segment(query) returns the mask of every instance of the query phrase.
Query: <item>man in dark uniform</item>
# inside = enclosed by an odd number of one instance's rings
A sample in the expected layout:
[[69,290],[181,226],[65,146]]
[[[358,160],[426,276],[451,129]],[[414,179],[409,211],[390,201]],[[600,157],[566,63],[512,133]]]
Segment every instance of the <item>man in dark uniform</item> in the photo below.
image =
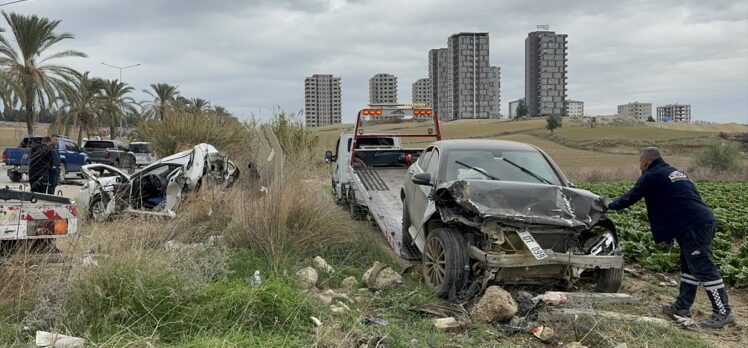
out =
[[47,188],[49,171],[53,163],[52,152],[50,149],[50,145],[51,141],[50,137],[44,137],[41,143],[35,145],[31,148],[29,164],[29,181],[32,192],[43,193],[47,193]]
[[649,146],[640,152],[640,167],[642,174],[632,189],[614,201],[604,198],[604,204],[611,210],[623,210],[644,197],[653,237],[655,242],[671,243],[675,238],[680,248],[681,277],[679,294],[675,302],[663,307],[663,312],[669,316],[677,315],[684,317],[691,317],[690,310],[695,298],[699,283],[703,284],[712,306],[712,316],[700,324],[704,327],[717,329],[735,321],[728,302],[728,296],[722,279],[712,259],[712,239],[714,238],[716,221],[711,209],[703,202],[694,184],[686,174],[666,163],[662,158],[659,149]]
[[54,195],[56,187],[58,184],[60,176],[60,169],[61,161],[58,148],[58,137],[54,135],[51,136],[50,149],[52,156],[52,166],[48,172],[48,181],[47,194]]

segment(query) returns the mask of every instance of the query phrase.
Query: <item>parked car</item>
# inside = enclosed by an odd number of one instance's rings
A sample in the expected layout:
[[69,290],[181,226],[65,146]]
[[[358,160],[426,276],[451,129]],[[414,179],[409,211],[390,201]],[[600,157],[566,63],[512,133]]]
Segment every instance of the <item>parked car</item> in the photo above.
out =
[[150,151],[150,142],[131,142],[128,149],[130,153],[134,154],[135,160],[135,165],[139,167],[150,165],[155,160],[155,155]]
[[523,143],[495,140],[449,140],[433,142],[409,169],[400,195],[403,200],[402,243],[405,255],[422,259],[425,284],[443,298],[470,289],[482,289],[488,282],[515,283],[524,284],[558,282],[569,287],[582,279],[591,280],[597,291],[616,292],[620,287],[623,275],[623,257],[614,224],[606,216],[598,196],[588,191],[575,188],[549,156],[537,147]]
[[92,163],[101,163],[120,168],[131,168],[135,166],[136,156],[129,151],[127,146],[120,141],[116,140],[88,140],[84,145],[84,150]]
[[[28,174],[29,159],[31,147],[42,142],[43,137],[30,135],[23,138],[20,142],[17,148],[6,148],[2,155],[3,167],[7,172],[9,179],[13,182],[18,182],[22,180],[24,174]],[[61,159],[60,182],[64,180],[68,173],[80,172],[83,165],[89,163],[88,156],[84,152],[75,142],[68,138],[63,136],[58,136],[57,146],[56,147]]]
[[83,167],[83,172],[86,182],[80,190],[80,205],[88,208],[88,216],[96,221],[103,221],[113,215],[127,213],[173,217],[182,195],[198,190],[203,185],[216,186],[227,188],[231,186],[239,175],[239,169],[212,145],[202,143],[189,150],[166,157],[130,175],[118,168],[104,164],[91,164]]

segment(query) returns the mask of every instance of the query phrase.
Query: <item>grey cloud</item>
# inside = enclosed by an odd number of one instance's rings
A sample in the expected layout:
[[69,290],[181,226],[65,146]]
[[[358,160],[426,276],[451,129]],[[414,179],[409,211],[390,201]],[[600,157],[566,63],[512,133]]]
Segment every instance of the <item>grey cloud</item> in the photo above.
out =
[[659,104],[672,102],[693,103],[696,119],[748,122],[748,4],[744,1],[698,1],[694,0],[636,1],[491,1],[403,0],[193,1],[35,0],[4,8],[8,11],[37,14],[62,20],[62,30],[73,32],[78,38],[65,45],[87,52],[91,58],[70,61],[76,68],[114,79],[118,71],[99,65],[100,61],[122,65],[142,63],[140,67],[124,71],[124,79],[140,90],[157,81],[178,84],[183,95],[205,97],[246,117],[253,113],[267,115],[270,108],[279,105],[294,112],[303,105],[303,78],[314,73],[330,73],[342,76],[344,120],[352,120],[356,109],[366,104],[368,77],[381,71],[398,75],[400,100],[410,99],[410,83],[427,75],[427,53],[430,48],[445,47],[449,34],[465,31],[488,31],[491,35],[491,63],[502,67],[502,111],[507,112],[506,102],[524,95],[524,38],[538,24],[548,24],[555,31],[569,34],[569,98],[584,100],[589,113],[614,114],[616,104],[638,99]]

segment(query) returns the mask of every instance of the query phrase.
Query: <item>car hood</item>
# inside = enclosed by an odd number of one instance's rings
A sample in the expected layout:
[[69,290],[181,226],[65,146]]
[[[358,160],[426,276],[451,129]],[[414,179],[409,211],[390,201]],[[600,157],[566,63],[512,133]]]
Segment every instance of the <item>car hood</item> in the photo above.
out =
[[569,187],[518,182],[481,180],[458,180],[444,183],[438,186],[432,194],[436,210],[440,213],[442,220],[447,222],[458,221],[471,225],[478,225],[487,220],[499,220],[510,223],[549,225],[562,227],[590,229],[604,216],[604,208],[598,201],[599,196],[589,191]]

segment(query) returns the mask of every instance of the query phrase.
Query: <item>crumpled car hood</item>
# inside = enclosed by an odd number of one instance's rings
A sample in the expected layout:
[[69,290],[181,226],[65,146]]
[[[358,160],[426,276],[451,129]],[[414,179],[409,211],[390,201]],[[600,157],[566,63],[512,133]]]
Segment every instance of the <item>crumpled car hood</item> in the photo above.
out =
[[441,184],[434,190],[433,199],[436,209],[440,214],[443,221],[448,222],[459,221],[473,226],[480,225],[483,221],[492,219],[510,222],[558,226],[570,228],[583,228],[588,229],[595,225],[603,216],[604,209],[597,199],[599,196],[589,191],[568,187],[516,182],[480,180],[459,180]]

